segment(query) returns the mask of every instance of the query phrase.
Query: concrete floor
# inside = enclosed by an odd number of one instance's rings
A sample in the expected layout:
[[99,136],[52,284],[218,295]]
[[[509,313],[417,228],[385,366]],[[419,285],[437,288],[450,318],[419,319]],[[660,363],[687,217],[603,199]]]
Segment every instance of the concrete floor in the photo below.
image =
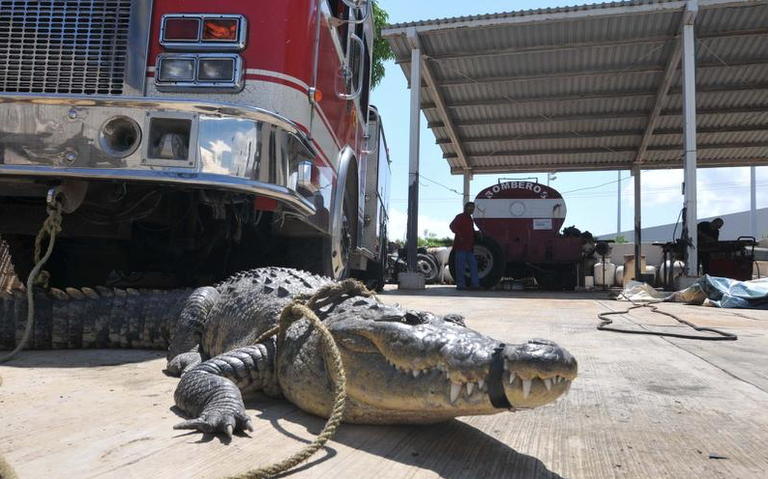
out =
[[[569,395],[552,405],[531,411],[465,418],[433,426],[383,427],[342,425],[328,447],[290,477],[301,478],[528,478],[765,478],[768,467],[768,311],[740,311],[667,304],[661,308],[701,325],[723,328],[739,335],[737,342],[706,342],[600,332],[595,329],[597,312],[622,309],[627,305],[606,299],[604,294],[554,294],[523,292],[458,292],[448,287],[432,287],[424,294],[403,294],[389,290],[382,299],[440,313],[454,312],[464,314],[470,327],[510,343],[533,337],[551,338],[571,351],[579,362],[580,374]],[[221,478],[281,459],[311,441],[325,421],[305,414],[286,401],[256,396],[246,400],[257,430],[227,443],[219,438],[172,430],[180,418],[171,410],[176,379],[165,377],[163,353],[142,351],[91,351],[26,352],[12,364],[0,367],[5,382],[0,390],[0,449],[22,478]],[[641,310],[615,322],[624,327],[645,327],[690,332],[670,319]]]

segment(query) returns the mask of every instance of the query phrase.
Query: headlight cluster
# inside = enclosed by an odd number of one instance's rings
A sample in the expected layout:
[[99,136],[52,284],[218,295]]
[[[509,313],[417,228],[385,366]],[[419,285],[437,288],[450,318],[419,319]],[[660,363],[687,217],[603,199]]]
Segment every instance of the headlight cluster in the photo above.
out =
[[167,50],[175,53],[163,53],[158,56],[156,63],[155,84],[160,91],[199,91],[238,92],[242,90],[244,73],[242,57],[237,53],[244,49],[247,31],[247,20],[240,15],[187,14],[163,15],[160,36],[160,44]]

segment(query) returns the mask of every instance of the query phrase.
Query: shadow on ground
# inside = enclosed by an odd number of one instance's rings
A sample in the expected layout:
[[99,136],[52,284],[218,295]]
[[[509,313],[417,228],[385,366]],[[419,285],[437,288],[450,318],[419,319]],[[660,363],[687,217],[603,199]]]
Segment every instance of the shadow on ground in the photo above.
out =
[[[124,349],[85,349],[75,350],[64,349],[60,350],[23,350],[13,359],[8,362],[0,364],[0,367],[15,368],[82,368],[105,367],[153,361],[160,358],[165,358],[167,352],[158,350]],[[11,351],[0,350],[0,357]]]
[[[288,477],[335,457],[339,453],[331,446],[334,442],[407,465],[434,471],[438,477],[449,479],[564,479],[560,475],[548,469],[544,463],[535,457],[521,453],[488,434],[459,420],[451,420],[439,424],[412,426],[372,426],[341,424],[329,445],[317,454],[307,463],[278,477]],[[286,456],[298,451],[310,442],[305,438],[299,437],[284,428],[281,423],[287,421],[305,427],[308,433],[317,436],[322,430],[326,420],[305,413],[286,401],[258,395],[246,399],[246,406],[249,411],[260,410],[256,417],[270,422],[276,430],[296,441],[296,447],[286,452]]]

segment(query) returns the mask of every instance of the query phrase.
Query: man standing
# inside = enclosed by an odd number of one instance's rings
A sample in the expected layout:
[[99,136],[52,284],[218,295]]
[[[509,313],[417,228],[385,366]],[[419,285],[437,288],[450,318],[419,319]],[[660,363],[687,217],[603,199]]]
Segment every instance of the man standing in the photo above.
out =
[[711,221],[703,221],[697,224],[697,230],[698,261],[704,274],[709,274],[709,269],[711,254],[711,249],[713,245],[719,241],[719,234],[724,222],[721,218],[716,218]]
[[455,235],[453,246],[455,252],[456,270],[456,283],[458,289],[466,289],[465,276],[465,263],[469,264],[471,284],[472,289],[479,288],[477,268],[477,263],[474,253],[474,222],[472,216],[474,209],[474,203],[468,201],[464,207],[464,212],[456,216],[450,225],[450,229]]

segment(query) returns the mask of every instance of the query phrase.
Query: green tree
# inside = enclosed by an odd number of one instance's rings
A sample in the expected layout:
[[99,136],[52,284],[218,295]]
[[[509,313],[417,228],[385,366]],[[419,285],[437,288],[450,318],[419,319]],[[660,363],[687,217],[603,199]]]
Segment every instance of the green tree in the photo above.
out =
[[375,35],[373,45],[373,62],[372,71],[371,88],[375,88],[383,78],[385,74],[384,62],[390,60],[394,60],[394,54],[389,44],[381,35],[382,27],[387,24],[389,16],[386,11],[381,8],[376,0],[373,0],[373,14]]

